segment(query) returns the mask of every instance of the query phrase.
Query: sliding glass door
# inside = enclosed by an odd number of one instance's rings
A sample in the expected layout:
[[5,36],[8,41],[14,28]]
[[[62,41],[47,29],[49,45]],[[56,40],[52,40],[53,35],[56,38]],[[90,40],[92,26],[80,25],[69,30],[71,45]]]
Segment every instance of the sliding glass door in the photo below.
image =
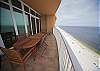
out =
[[24,19],[22,11],[15,8],[13,8],[13,11],[15,12],[13,12],[15,19],[18,30],[18,34],[20,35],[24,35],[25,33],[25,26]]
[[41,32],[40,31],[40,26],[39,19],[36,19],[37,29],[37,33]]
[[11,47],[14,42],[15,42],[16,38],[15,29],[14,31],[14,27],[13,23],[14,25],[12,18],[9,5],[7,5],[3,3],[0,2],[0,33],[4,43],[5,47],[7,48]]
[[28,32],[28,34],[32,34],[31,29],[31,27],[30,16],[29,14],[25,13],[25,21],[27,26]]
[[35,23],[35,18],[31,17],[32,25],[33,34],[36,34],[36,30]]

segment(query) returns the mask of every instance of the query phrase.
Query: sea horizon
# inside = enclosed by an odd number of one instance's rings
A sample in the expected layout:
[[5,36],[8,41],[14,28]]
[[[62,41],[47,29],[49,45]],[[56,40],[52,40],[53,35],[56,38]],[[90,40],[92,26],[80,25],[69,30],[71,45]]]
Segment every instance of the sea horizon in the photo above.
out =
[[99,51],[100,51],[100,27],[95,27],[81,26],[58,26],[61,28],[65,31],[70,34],[75,38],[84,43],[92,47],[93,48],[94,48]]

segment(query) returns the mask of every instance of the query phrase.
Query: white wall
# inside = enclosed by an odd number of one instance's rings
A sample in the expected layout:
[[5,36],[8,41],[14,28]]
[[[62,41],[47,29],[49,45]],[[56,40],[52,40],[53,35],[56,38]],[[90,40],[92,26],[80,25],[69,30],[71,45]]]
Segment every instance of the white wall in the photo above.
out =
[[87,26],[91,27],[89,26],[94,27],[98,27],[98,0],[62,0],[61,4],[56,14],[57,16],[57,22],[56,20],[57,25],[70,26]]

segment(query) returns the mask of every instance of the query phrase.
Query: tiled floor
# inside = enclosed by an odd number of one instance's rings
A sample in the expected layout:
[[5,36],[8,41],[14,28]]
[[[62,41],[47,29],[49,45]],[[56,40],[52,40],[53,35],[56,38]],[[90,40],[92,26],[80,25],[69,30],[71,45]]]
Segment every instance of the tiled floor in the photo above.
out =
[[[48,45],[42,56],[41,55],[43,51],[43,48],[39,49],[39,50],[34,60],[33,56],[31,56],[29,60],[28,60],[26,64],[26,68],[27,70],[25,71],[59,71],[59,67],[58,58],[57,46],[55,38],[52,34],[51,34],[47,36],[45,42],[46,40],[47,45]],[[10,67],[12,66],[8,63],[7,59],[6,61],[2,62],[2,70],[0,71],[24,71],[22,69],[24,68],[22,66],[13,64],[13,67]]]

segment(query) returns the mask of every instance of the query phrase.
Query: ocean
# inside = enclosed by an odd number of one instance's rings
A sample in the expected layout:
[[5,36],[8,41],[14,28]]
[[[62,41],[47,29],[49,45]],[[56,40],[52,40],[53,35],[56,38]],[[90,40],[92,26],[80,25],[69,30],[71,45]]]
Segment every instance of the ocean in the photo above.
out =
[[74,26],[76,27],[70,26],[58,26],[61,28],[65,31],[69,33],[74,37],[80,41],[86,44],[87,44],[93,48],[94,48],[99,51],[100,51],[100,27],[84,27]]

